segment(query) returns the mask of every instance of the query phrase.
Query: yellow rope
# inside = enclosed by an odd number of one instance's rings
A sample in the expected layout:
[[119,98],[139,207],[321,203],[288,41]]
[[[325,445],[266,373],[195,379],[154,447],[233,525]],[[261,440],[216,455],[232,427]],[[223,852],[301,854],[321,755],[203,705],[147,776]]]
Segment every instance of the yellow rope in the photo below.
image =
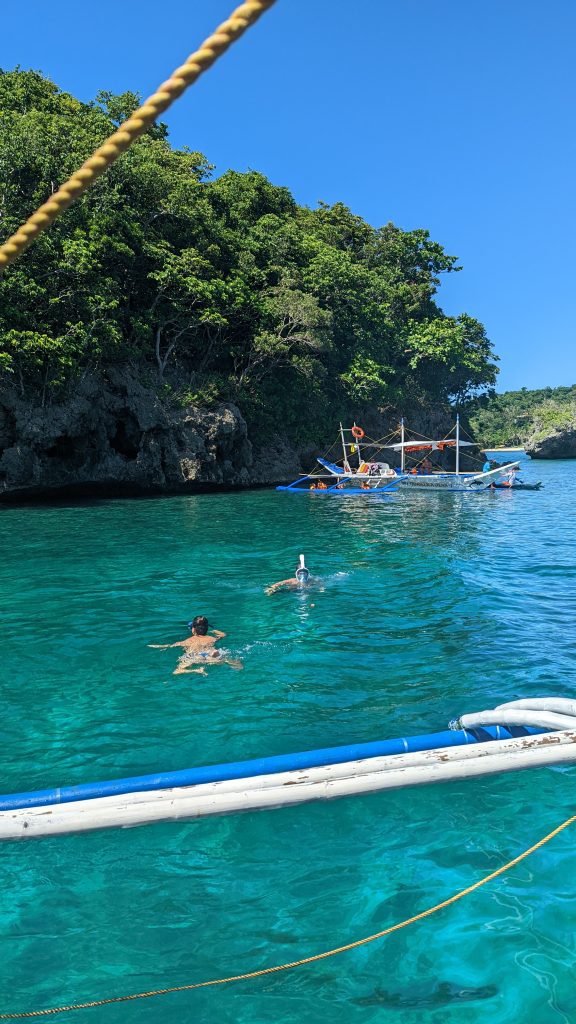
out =
[[245,0],[216,30],[158,89],[138,110],[115,131],[49,200],[38,208],[25,224],[0,247],[0,273],[23,253],[41,232],[47,229],[65,209],[73,203],[148,128],[156,121],[158,117],[224,53],[277,0]]
[[0,1013],[0,1020],[26,1019],[126,1002],[231,983],[260,977],[293,969],[349,951],[377,940],[426,918],[458,901],[506,872],[539,849],[576,821],[576,815],[573,815],[533,845],[505,864],[476,882],[445,900],[413,916],[374,934],[336,948],[298,960],[246,973],[199,982],[73,1004],[39,1010],[8,1013]]

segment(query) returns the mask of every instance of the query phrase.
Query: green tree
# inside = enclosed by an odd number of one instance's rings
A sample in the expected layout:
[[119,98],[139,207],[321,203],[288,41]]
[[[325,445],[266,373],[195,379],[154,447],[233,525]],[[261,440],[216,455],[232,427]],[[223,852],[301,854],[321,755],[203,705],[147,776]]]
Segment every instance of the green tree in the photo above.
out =
[[[423,230],[404,231],[391,223],[375,229],[341,203],[310,209],[299,207],[287,188],[276,186],[260,173],[229,171],[213,180],[212,167],[201,153],[171,149],[164,124],[153,127],[6,272],[0,283],[0,376],[31,400],[58,401],[82,371],[127,361],[170,385],[173,392],[196,396],[196,401],[235,397],[254,428],[319,439],[341,418],[360,414],[365,406],[384,404],[402,408],[414,403],[461,401],[495,385],[496,361],[482,326],[470,316],[446,317],[435,301],[442,274],[458,271],[457,261]],[[0,72],[0,222],[4,236],[12,233],[139,104],[137,94],[100,92],[93,103],[81,103],[35,71]]]

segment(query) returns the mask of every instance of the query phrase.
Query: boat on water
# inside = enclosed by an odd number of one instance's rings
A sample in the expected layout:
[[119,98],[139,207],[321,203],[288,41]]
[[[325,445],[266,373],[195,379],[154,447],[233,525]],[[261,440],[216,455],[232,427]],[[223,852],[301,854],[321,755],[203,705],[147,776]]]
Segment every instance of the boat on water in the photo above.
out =
[[375,460],[374,455],[383,450],[384,446],[381,442],[374,442],[367,439],[364,430],[356,424],[349,428],[344,428],[340,423],[339,440],[335,443],[341,446],[341,465],[322,457],[316,459],[321,468],[299,478],[292,483],[275,488],[280,491],[320,494],[371,494],[395,491],[399,482],[398,473],[386,462]]
[[[439,440],[420,438],[406,440],[405,424],[403,418],[400,427],[400,442],[386,446],[401,455],[401,466],[398,481],[400,486],[420,490],[433,490],[467,492],[484,490],[504,482],[508,474],[519,466],[519,462],[513,462],[493,468],[487,471],[460,470],[460,456],[462,448],[478,448],[474,441],[463,440],[461,436],[459,416],[456,416],[455,437],[448,436]],[[442,453],[452,449],[455,454],[455,470],[451,473],[432,467],[429,456],[437,452]],[[414,462],[410,469],[408,459]]]
[[[437,440],[419,437],[407,441],[404,420],[400,422],[400,428],[390,437],[375,441],[367,438],[363,428],[355,424],[350,428],[344,428],[340,423],[340,436],[337,442],[341,447],[341,457],[338,464],[325,457],[316,458],[320,468],[302,476],[289,484],[276,487],[279,491],[320,494],[374,494],[395,492],[399,486],[413,489],[468,492],[485,490],[493,486],[506,485],[509,474],[520,465],[516,461],[484,471],[460,470],[460,453],[462,448],[478,448],[477,443],[461,439],[459,417],[456,418],[455,437],[450,436]],[[435,453],[443,453],[449,450],[455,451],[455,470],[451,472],[432,466],[429,457]],[[400,459],[400,469],[394,470],[387,461],[380,461],[380,454],[387,450],[393,451]]]
[[515,479],[511,482],[505,481],[494,484],[496,488],[504,490],[513,490],[536,491],[541,489],[543,485],[541,481],[529,483]]

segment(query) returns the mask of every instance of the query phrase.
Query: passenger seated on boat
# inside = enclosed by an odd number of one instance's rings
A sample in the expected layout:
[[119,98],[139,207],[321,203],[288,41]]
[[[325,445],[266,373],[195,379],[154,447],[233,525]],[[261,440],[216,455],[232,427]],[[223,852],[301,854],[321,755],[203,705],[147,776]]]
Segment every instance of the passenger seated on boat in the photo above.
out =
[[[200,615],[187,624],[192,633],[187,639],[170,644],[148,644],[150,648],[164,649],[179,647],[185,648],[185,652],[181,657],[173,674],[193,673],[207,675],[205,665],[217,663],[227,664],[236,669],[243,669],[243,664],[240,660],[229,657],[228,652],[215,649],[215,644],[227,634],[223,632],[212,628],[212,636],[208,635],[209,625],[207,617]],[[198,668],[191,668],[191,664],[203,666]]]
[[431,462],[428,458],[425,458],[422,463],[421,466],[422,473],[429,475],[433,472],[433,466]]
[[317,489],[321,490],[325,490],[327,489],[327,485],[325,482],[321,481],[317,484]]

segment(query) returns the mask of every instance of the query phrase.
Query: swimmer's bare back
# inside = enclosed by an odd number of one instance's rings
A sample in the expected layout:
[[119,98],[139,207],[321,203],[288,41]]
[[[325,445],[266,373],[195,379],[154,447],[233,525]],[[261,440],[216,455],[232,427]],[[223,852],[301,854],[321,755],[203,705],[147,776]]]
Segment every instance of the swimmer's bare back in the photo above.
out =
[[218,663],[227,664],[231,667],[238,670],[243,669],[243,663],[239,660],[228,657],[226,652],[215,649],[215,643],[227,635],[222,631],[213,629],[211,635],[206,634],[202,635],[194,634],[184,640],[169,644],[151,644],[147,646],[159,649],[166,649],[178,647],[185,649],[173,674],[194,674],[207,675],[206,666]]

